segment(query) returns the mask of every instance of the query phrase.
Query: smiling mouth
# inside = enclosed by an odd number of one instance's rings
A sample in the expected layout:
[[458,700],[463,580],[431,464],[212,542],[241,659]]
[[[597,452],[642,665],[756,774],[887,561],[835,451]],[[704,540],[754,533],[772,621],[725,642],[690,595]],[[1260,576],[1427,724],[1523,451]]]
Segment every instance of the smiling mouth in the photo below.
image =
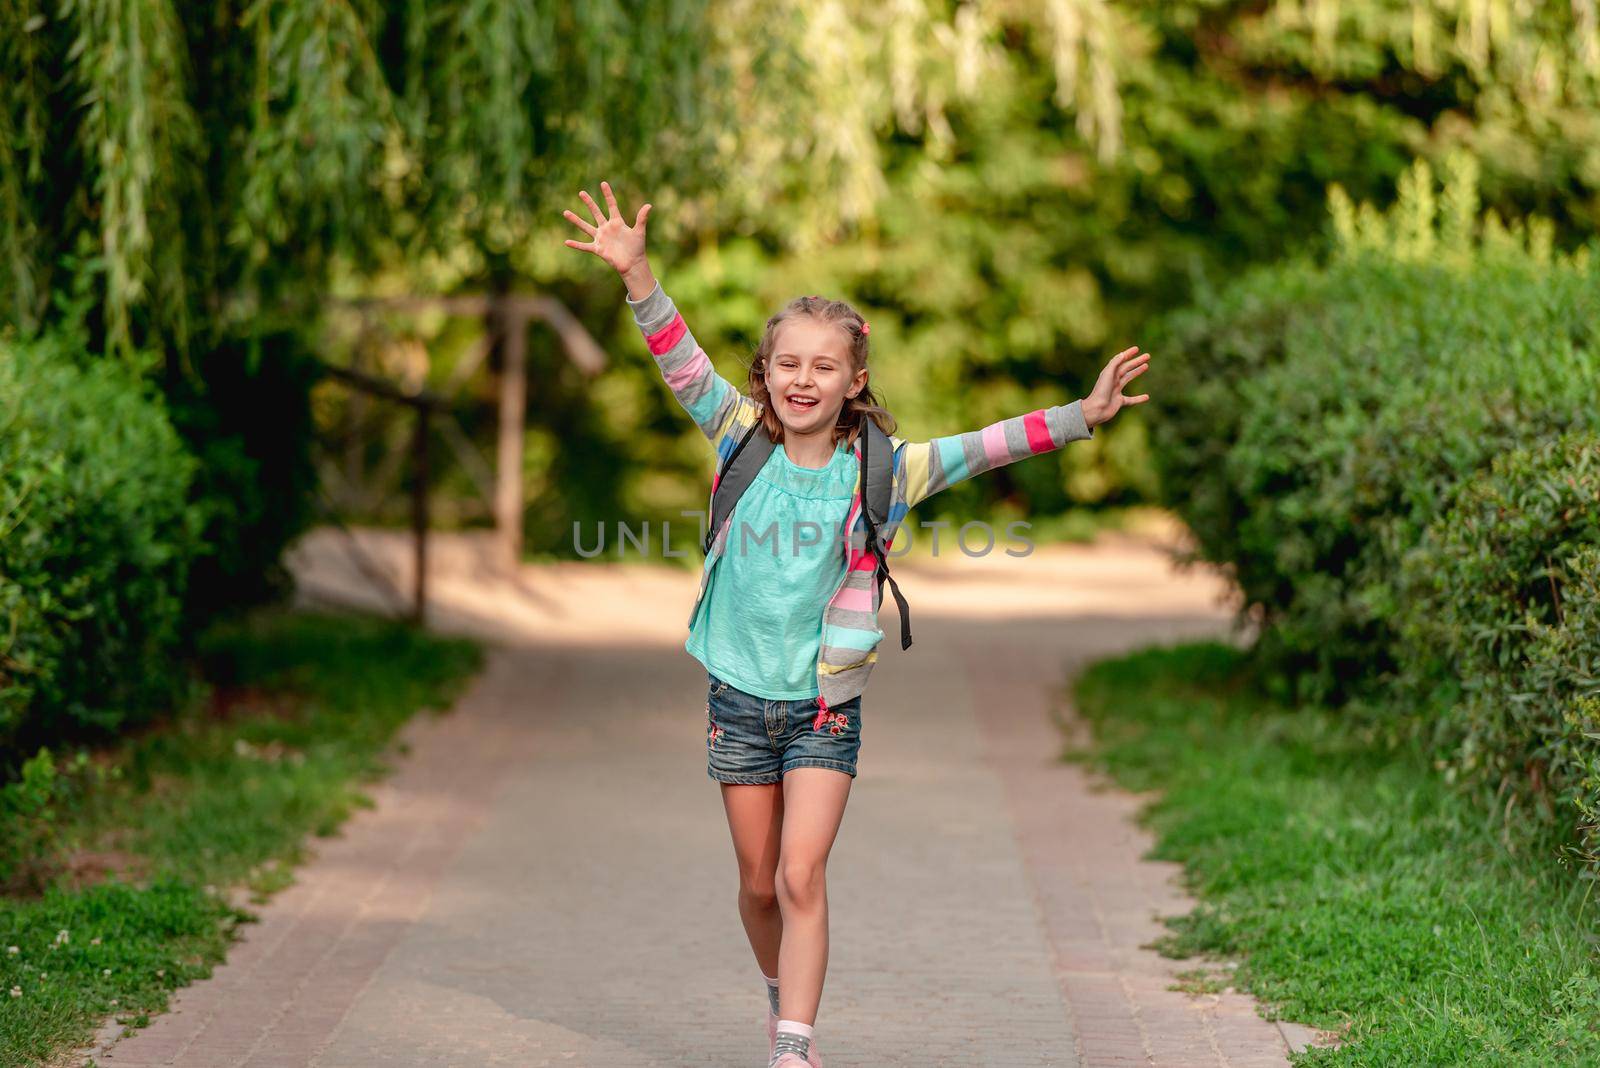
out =
[[790,396],[786,398],[789,405],[798,409],[804,410],[808,410],[815,407],[818,402],[817,398],[809,398],[797,396]]

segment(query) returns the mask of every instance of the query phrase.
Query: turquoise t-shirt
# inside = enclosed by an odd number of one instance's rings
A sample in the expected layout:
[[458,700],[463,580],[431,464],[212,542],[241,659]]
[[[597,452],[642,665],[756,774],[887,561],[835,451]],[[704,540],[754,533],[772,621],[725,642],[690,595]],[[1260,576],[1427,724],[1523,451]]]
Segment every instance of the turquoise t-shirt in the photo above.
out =
[[722,556],[715,564],[685,646],[711,673],[743,691],[772,700],[798,700],[817,696],[816,662],[820,647],[823,610],[845,571],[844,547],[839,534],[853,497],[859,467],[854,455],[842,442],[825,468],[807,468],[791,461],[780,443],[736,504]]

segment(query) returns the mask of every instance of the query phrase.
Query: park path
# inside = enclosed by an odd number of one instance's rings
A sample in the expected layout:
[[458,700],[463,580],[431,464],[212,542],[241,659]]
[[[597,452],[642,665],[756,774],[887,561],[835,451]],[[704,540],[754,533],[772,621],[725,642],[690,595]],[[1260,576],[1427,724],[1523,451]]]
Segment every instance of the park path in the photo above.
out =
[[[694,576],[636,563],[529,567],[517,596],[487,581],[472,543],[444,543],[436,557],[434,626],[491,640],[487,669],[449,715],[418,717],[406,730],[408,755],[360,813],[268,904],[212,978],[176,994],[172,1011],[122,1040],[105,1033],[93,1053],[102,1068],[348,1068],[476,1065],[749,1068],[765,1063],[764,992],[735,911],[735,865],[716,786],[704,773],[704,672],[681,647]],[[1029,557],[906,559],[895,569],[913,607],[914,647],[899,651],[892,603],[882,619],[889,636],[864,702],[859,774],[829,868],[830,966],[817,1026],[817,1045],[830,1066],[1260,1066],[1285,1064],[1290,1033],[1260,1018],[1244,995],[1189,995],[1169,989],[1181,965],[1142,948],[1163,930],[1156,917],[1190,908],[1167,865],[1140,859],[1150,842],[1132,821],[1138,802],[1057,758],[1073,723],[1064,685],[1080,665],[1120,649],[1229,632],[1215,576],[1173,570],[1159,542],[1113,534],[1088,547],[1041,550]],[[295,560],[305,597],[349,602],[374,597],[325,534],[303,546]],[[398,568],[403,545],[367,534],[368,552]]]

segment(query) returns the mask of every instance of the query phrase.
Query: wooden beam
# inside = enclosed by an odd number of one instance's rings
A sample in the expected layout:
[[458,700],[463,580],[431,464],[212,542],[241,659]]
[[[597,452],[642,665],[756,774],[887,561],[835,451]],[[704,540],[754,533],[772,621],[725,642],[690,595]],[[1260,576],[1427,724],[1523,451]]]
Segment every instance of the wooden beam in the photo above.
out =
[[519,561],[523,542],[523,455],[527,389],[526,378],[526,320],[519,316],[501,322],[502,359],[499,399],[499,421],[494,512],[502,564],[512,572]]
[[413,622],[420,627],[426,623],[427,569],[427,544],[429,525],[428,493],[429,489],[429,438],[431,405],[424,403],[416,406],[413,444],[414,476],[412,491],[412,524],[414,536],[415,572]]
[[557,335],[568,358],[585,374],[592,375],[604,369],[607,361],[606,353],[564,304],[552,297],[538,294],[507,294],[496,296],[481,294],[463,294],[452,296],[432,296],[410,295],[354,299],[340,303],[364,313],[375,311],[422,312],[441,312],[448,315],[499,318],[501,329],[510,329],[534,319],[548,323]]
[[442,398],[426,390],[409,393],[402,390],[384,379],[355,370],[324,363],[323,368],[331,375],[358,387],[363,391],[410,405],[438,405],[442,403]]
[[[497,339],[502,355],[498,396],[498,434],[492,502],[500,558],[508,572],[513,572],[523,549],[523,462],[528,382],[526,365],[528,321],[536,319],[549,324],[568,359],[586,376],[596,375],[606,367],[607,354],[563,303],[546,295],[505,293],[444,296],[400,295],[333,302],[356,311],[370,324],[373,312],[409,312],[481,317],[485,323],[485,337],[464,358],[444,388],[451,393],[461,388]],[[443,397],[428,390],[408,395],[387,382],[351,368],[329,367],[330,373],[366,392],[417,407],[419,424],[427,423],[428,408],[445,409]],[[426,462],[425,442],[413,441],[413,453],[419,462]],[[426,500],[415,505],[414,516],[425,515]],[[448,444],[459,450],[461,444],[450,435],[446,429]],[[423,566],[423,548],[419,535],[418,566]]]

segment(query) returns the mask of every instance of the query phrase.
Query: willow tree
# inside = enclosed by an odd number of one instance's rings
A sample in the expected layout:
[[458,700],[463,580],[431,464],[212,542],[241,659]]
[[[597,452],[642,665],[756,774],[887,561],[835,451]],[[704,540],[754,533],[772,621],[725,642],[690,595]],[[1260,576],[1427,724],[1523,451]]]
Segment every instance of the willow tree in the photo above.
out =
[[[536,275],[552,265],[529,240],[560,225],[555,209],[602,167],[682,201],[682,225],[702,231],[752,222],[781,205],[787,242],[797,247],[872,216],[884,189],[881,139],[898,129],[948,145],[947,101],[979,92],[1004,4],[839,0],[776,5],[757,0],[676,0],[647,4],[522,0],[382,3],[377,0],[0,0],[0,254],[6,257],[5,317],[32,330],[56,313],[51,294],[86,273],[106,347],[123,352],[205,338],[229,318],[248,318],[274,302],[317,295],[326,285],[396,269],[440,287],[505,271]],[[1106,20],[1098,1],[1055,0],[1050,21],[1059,35],[1064,100],[1080,94],[1072,58]],[[1103,67],[1090,49],[1092,127],[1107,129]]]
[[[1191,0],[678,0],[647,4],[539,0],[0,0],[0,316],[27,329],[86,314],[95,350],[183,352],[291,309],[296,323],[330,292],[447,291],[530,282],[564,287],[595,328],[615,309],[615,293],[588,293],[559,244],[573,192],[602,176],[657,203],[657,248],[684,253],[679,285],[699,286],[697,331],[725,350],[781,295],[833,286],[874,308],[886,342],[922,352],[914,373],[879,368],[912,423],[998,415],[1085,372],[1102,348],[1190,294],[1195,284],[1315,237],[1328,181],[1379,197],[1412,160],[1466,147],[1484,159],[1484,198],[1505,212],[1540,211],[1568,229],[1600,225],[1600,53],[1593,0],[1274,0],[1244,5]],[[1111,496],[1138,484],[1139,451],[1096,473],[1027,468],[1034,510]],[[587,443],[630,441],[648,416],[625,404],[631,424],[597,430],[578,385],[549,383],[538,414]],[[648,393],[645,367],[608,386],[627,397]],[[971,491],[1011,493],[1008,474]],[[738,277],[716,276],[720,247]],[[1099,463],[1094,449],[1062,462]]]
[[0,4],[0,252],[7,260],[6,316],[28,330],[57,312],[50,293],[87,287],[106,348],[121,351],[186,344],[279,302],[312,298],[336,277],[403,259],[505,244],[523,213],[571,176],[570,165],[604,145],[669,167],[681,156],[658,150],[663,131],[698,130],[702,3],[656,3],[633,17],[608,4],[379,3],[372,0],[219,0],[63,0],[59,5],[7,0]]
[[[560,227],[554,209],[601,168],[682,201],[681,224],[705,233],[771,224],[786,248],[816,247],[849,225],[875,226],[896,141],[937,163],[976,146],[950,113],[981,114],[971,103],[1031,90],[1042,70],[1047,98],[1103,167],[1125,159],[1131,103],[1175,60],[1194,76],[1253,78],[1264,94],[1320,84],[1326,91],[1408,95],[1411,113],[1456,112],[1506,167],[1561,169],[1583,189],[1599,185],[1592,153],[1600,43],[1594,0],[1280,0],[1247,8],[1144,0],[804,0],[670,0],[648,4],[543,0],[215,0],[0,0],[0,237],[6,318],[31,329],[51,317],[68,273],[89,273],[108,348],[177,343],[285,297],[314,295],[330,282],[399,268],[444,286],[503,270],[539,275],[555,262],[529,239]],[[1555,161],[1543,152],[1556,129],[1574,149]]]

